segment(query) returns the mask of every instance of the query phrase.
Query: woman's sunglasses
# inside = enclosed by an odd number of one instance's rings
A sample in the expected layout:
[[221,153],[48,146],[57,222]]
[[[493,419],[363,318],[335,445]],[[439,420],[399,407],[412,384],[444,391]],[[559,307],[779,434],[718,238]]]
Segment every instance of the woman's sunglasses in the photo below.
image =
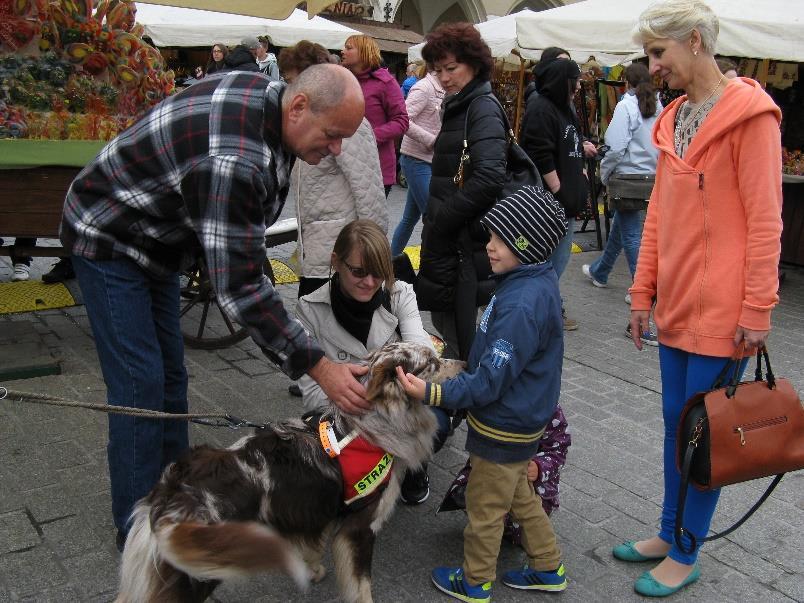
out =
[[372,275],[374,278],[381,279],[382,277],[372,274],[363,267],[358,267],[352,266],[344,260],[340,261],[345,265],[352,275],[354,277],[358,279],[362,279]]

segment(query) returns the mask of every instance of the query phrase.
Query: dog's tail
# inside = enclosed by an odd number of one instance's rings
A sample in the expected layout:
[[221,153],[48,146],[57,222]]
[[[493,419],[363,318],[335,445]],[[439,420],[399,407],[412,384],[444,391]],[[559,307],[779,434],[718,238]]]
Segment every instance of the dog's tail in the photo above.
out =
[[263,524],[255,522],[229,522],[211,525],[189,522],[175,524],[164,523],[156,528],[156,536],[159,543],[159,553],[168,563],[195,578],[205,580],[225,580],[275,570],[283,571],[291,577],[302,591],[307,589],[311,576],[308,568],[294,546],[276,532]]
[[135,508],[131,518],[131,527],[128,534],[121,561],[120,572],[120,588],[117,603],[136,603],[154,600],[162,585],[162,581],[158,573],[158,563],[157,542],[152,532],[149,516],[151,507],[145,503],[139,503]]

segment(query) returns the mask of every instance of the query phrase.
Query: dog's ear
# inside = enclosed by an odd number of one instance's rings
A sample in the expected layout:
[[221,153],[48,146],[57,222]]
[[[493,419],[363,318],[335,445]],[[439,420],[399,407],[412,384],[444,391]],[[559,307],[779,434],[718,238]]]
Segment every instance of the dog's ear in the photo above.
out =
[[397,382],[396,371],[396,367],[399,363],[399,358],[391,357],[370,365],[369,379],[367,385],[367,398],[370,402],[375,403],[390,396],[398,397],[398,391],[402,386]]

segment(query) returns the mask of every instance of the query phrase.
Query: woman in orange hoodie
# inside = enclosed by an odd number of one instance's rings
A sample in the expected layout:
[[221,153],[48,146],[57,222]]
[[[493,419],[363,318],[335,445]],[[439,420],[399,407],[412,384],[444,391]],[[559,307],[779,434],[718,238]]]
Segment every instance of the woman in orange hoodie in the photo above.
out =
[[[664,422],[664,501],[659,535],[614,547],[614,557],[628,561],[662,560],[651,572],[646,572],[634,584],[638,593],[649,596],[666,596],[695,581],[701,575],[695,564],[698,551],[686,555],[672,542],[680,477],[675,465],[676,431],[682,406],[692,394],[709,389],[726,360],[744,343],[746,355],[763,345],[769,333],[771,311],[777,302],[781,223],[781,180],[780,111],[757,82],[744,78],[726,79],[720,72],[713,57],[719,22],[709,7],[699,0],[665,0],[643,11],[635,37],[643,43],[652,74],[660,76],[671,88],[687,92],[666,107],[655,123],[652,140],[659,150],[656,181],[649,205],[631,297],[631,331],[636,348],[641,349],[640,333],[649,330],[649,316],[655,299],[654,318],[658,331]],[[720,492],[689,489],[684,524],[699,540],[706,535]]]

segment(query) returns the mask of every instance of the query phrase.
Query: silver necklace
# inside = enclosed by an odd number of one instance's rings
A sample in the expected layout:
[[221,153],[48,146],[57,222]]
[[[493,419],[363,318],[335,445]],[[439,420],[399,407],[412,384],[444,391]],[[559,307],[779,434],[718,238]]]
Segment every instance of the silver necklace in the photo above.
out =
[[682,136],[689,126],[692,124],[723,82],[723,76],[721,75],[716,84],[704,100],[700,103],[695,111],[688,117],[680,121],[674,132],[674,142],[676,149],[680,149],[682,142]]

